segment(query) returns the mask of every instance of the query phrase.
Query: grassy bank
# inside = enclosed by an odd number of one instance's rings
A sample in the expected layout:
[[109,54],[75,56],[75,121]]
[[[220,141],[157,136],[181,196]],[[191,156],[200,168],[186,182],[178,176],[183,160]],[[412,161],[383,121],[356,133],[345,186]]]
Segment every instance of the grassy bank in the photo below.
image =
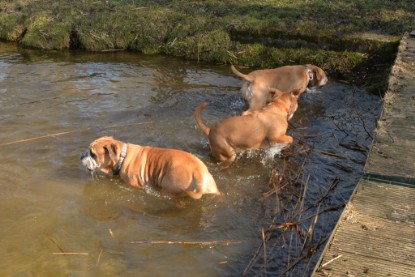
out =
[[112,50],[122,50],[139,51],[146,54],[161,54],[176,56],[194,60],[218,63],[232,63],[252,67],[274,67],[286,64],[296,64],[313,63],[319,65],[334,76],[365,85],[373,92],[383,92],[386,84],[385,80],[395,56],[399,40],[405,31],[410,31],[415,24],[413,13],[415,6],[414,1],[392,1],[374,0],[370,1],[356,0],[347,1],[335,0],[330,1],[318,0],[229,0],[225,1],[213,0],[198,1],[184,0],[173,1],[103,0],[66,1],[60,0],[22,0],[12,1],[0,0],[0,39],[19,42],[22,46],[49,49],[84,49],[93,51]]

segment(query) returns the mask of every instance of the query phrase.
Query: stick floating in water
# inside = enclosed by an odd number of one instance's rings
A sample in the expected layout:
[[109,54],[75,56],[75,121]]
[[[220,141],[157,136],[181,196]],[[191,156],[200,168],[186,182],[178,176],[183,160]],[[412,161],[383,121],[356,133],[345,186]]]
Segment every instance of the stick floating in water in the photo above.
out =
[[222,244],[226,245],[242,243],[239,241],[170,241],[166,240],[148,241],[143,240],[141,241],[130,241],[125,243],[136,244],[172,244],[191,245],[205,245],[209,246]]
[[[93,129],[97,129],[95,128],[86,128],[84,129],[73,130],[62,132],[60,132],[49,134],[44,135],[36,137],[22,139],[14,141],[2,143],[0,143],[0,147],[3,146],[11,145],[21,143],[34,141],[43,139],[47,138],[51,138],[69,134],[78,133],[86,131]],[[105,129],[115,128],[128,126],[133,125],[138,125],[149,124],[153,122],[133,122],[135,123],[118,124],[107,126]]]

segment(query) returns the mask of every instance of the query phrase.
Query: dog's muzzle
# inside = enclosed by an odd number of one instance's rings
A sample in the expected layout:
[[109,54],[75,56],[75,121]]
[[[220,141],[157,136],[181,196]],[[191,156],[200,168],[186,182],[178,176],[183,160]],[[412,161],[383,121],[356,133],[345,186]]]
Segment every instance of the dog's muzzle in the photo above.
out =
[[90,171],[95,171],[98,165],[95,159],[91,156],[91,152],[89,151],[85,151],[87,152],[82,153],[80,158],[83,165],[84,166]]

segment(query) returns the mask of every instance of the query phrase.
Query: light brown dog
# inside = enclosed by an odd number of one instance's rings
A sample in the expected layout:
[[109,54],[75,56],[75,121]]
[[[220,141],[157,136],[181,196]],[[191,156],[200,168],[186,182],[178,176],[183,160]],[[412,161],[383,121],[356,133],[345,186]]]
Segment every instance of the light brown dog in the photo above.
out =
[[221,122],[211,129],[204,124],[200,115],[202,110],[207,106],[206,102],[202,103],[195,111],[195,118],[198,125],[207,137],[208,137],[211,151],[213,155],[218,161],[233,162],[236,157],[236,149],[242,149],[244,150],[260,148],[264,141],[268,141],[271,146],[275,144],[283,144],[290,145],[294,139],[290,136],[286,136],[286,132],[288,127],[288,120],[292,117],[298,106],[298,92],[293,92],[283,93],[273,88],[277,98],[266,106],[259,110],[250,112],[246,114],[229,118]]
[[241,89],[242,96],[249,106],[249,111],[257,110],[269,103],[275,96],[270,92],[270,88],[275,88],[281,91],[298,91],[299,94],[303,93],[308,88],[312,88],[318,86],[324,86],[328,80],[324,71],[320,68],[314,65],[300,65],[284,66],[277,68],[252,71],[250,74],[244,74],[240,72],[232,65],[231,68],[234,74],[244,79]]
[[124,143],[113,138],[105,136],[93,141],[90,145],[89,151],[82,154],[81,158],[82,162],[91,172],[97,169],[106,174],[112,173],[115,175],[119,174],[121,179],[132,186],[142,188],[146,186],[150,186],[161,191],[161,193],[179,197],[188,196],[194,199],[199,199],[204,194],[220,194],[212,176],[203,162],[192,154],[179,150],[136,145]]

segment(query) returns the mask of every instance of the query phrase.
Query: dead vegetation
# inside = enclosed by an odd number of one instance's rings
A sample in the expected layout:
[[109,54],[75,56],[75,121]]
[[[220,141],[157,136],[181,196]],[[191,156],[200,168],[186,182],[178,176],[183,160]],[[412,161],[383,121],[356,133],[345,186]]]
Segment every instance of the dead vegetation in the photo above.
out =
[[[340,212],[346,204],[334,205],[328,204],[330,196],[339,184],[340,179],[334,178],[326,189],[321,191],[320,197],[312,201],[307,200],[307,193],[310,176],[302,180],[303,167],[306,160],[303,160],[300,165],[295,163],[295,165],[286,161],[281,165],[276,164],[272,171],[269,183],[270,190],[263,193],[263,201],[268,201],[276,206],[270,206],[271,212],[269,225],[261,231],[261,242],[253,256],[243,272],[242,276],[251,276],[253,271],[257,275],[260,271],[263,275],[292,276],[307,276],[307,272],[311,271],[321,251],[331,233],[322,233],[316,226],[321,223],[320,216],[331,212]],[[295,166],[302,166],[299,170],[295,170]],[[307,159],[307,153],[304,153],[305,159]]]

